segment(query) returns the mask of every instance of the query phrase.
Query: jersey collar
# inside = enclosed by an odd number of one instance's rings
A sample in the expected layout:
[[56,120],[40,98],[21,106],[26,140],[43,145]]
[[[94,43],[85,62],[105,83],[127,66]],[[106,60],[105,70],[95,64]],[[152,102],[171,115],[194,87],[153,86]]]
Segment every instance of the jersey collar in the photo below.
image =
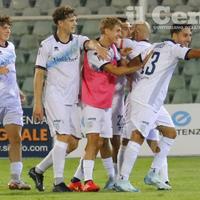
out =
[[60,40],[58,37],[57,32],[56,34],[55,32],[54,37],[57,42],[63,43],[61,44],[66,44],[73,40],[73,36],[74,35],[70,34],[69,39],[69,41],[65,43],[61,41]]
[[163,41],[169,41],[175,44],[177,44],[174,40],[170,39],[167,39]]
[[1,46],[0,44],[0,47],[5,48],[10,44],[6,41],[5,44],[5,46]]

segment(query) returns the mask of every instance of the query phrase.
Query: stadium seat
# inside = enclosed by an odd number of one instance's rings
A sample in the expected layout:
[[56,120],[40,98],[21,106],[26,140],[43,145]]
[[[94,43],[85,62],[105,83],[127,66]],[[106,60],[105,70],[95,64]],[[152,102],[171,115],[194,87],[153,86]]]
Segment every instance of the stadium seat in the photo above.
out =
[[18,22],[14,22],[12,28],[12,34],[15,36],[21,36],[25,34],[28,34],[28,22],[24,22],[20,21]]
[[188,3],[188,5],[193,7],[196,8],[194,7],[199,7],[200,5],[200,1],[194,0],[189,0]]
[[37,21],[34,26],[33,30],[33,34],[37,35],[39,40],[43,39],[47,36],[51,34],[52,34],[53,30],[52,29],[52,22],[50,21]]
[[27,0],[19,0],[21,1],[17,0],[12,0],[10,7],[12,7],[14,9],[15,15],[22,15],[23,9],[24,9],[30,6],[29,1]]
[[191,80],[189,88],[191,91],[194,96],[200,88],[200,75],[194,75]]
[[150,40],[152,43],[157,42],[161,42],[161,39],[159,34],[151,34],[150,39]]
[[87,0],[86,3],[86,5],[85,6],[91,9],[92,13],[97,13],[99,8],[104,7],[102,6],[106,6],[106,4],[105,0],[97,1],[91,0]]
[[27,63],[30,65],[35,66],[36,59],[38,51],[38,49],[36,49],[32,51],[31,52],[28,57]]
[[38,43],[38,39],[37,39],[36,35],[23,35],[21,38],[19,46],[19,48],[25,52],[27,52],[27,53],[32,51],[33,49],[37,49],[39,45]]
[[61,2],[61,6],[66,5],[68,5],[74,8],[81,6],[80,4],[80,0],[62,0]]
[[5,7],[3,7],[3,2],[1,0],[0,3],[0,10]]
[[173,97],[172,102],[174,104],[190,103],[194,102],[193,101],[192,95],[191,91],[184,89],[180,89],[176,90],[176,91]]
[[112,7],[117,8],[117,12],[122,13],[126,12],[125,11],[125,9],[127,6],[131,6],[132,5],[132,1],[130,0],[126,0],[120,1],[122,0],[112,0],[111,6],[114,6]]
[[183,12],[187,12],[192,11],[190,12],[194,11],[194,8],[188,5],[179,5],[175,7],[172,9],[172,10],[176,12],[180,11]]
[[99,25],[99,21],[97,20],[87,20],[83,25],[82,34],[87,35],[95,35],[99,33],[99,27],[98,29]]
[[106,14],[104,15],[109,14],[116,14],[117,10],[116,8],[108,6],[104,6],[102,7],[98,10],[98,14],[101,14],[103,15]]
[[24,9],[22,15],[25,16],[40,16],[40,9],[36,7],[31,8],[33,7],[28,7]]
[[195,98],[195,103],[200,103],[200,89],[197,93],[196,100]]
[[35,7],[39,8],[40,10],[40,14],[42,15],[46,15],[48,14],[48,10],[55,8],[55,5],[54,0],[37,0],[36,3]]
[[11,8],[0,8],[0,14],[2,15],[6,15],[13,16],[14,14],[14,10]]
[[185,87],[185,80],[183,76],[179,75],[173,75],[173,76],[170,82],[169,87],[169,92],[170,94],[173,93],[178,89],[184,89]]
[[12,0],[2,0],[3,7],[5,8],[9,8],[11,6]]
[[175,7],[175,6],[180,5],[183,3],[181,2],[183,1],[179,0],[174,1],[176,0],[163,0],[162,5],[165,6]]
[[86,7],[77,7],[75,11],[78,15],[88,15],[92,14],[92,12],[90,8]]
[[198,74],[199,70],[198,72],[198,62],[196,60],[192,60],[190,61],[186,61],[184,64],[183,71],[183,75],[184,75],[187,82],[190,81],[192,76]]
[[22,87],[22,91],[24,91],[26,93],[33,93],[33,77],[26,77],[23,83]]
[[26,61],[23,51],[16,49],[16,65],[19,64],[25,64],[26,62]]

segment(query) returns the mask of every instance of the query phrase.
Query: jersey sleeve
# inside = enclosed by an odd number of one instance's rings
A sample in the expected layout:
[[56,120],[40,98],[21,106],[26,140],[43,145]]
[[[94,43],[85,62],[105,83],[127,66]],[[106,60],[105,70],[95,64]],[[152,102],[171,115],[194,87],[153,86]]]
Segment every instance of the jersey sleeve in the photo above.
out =
[[84,46],[85,42],[89,40],[90,39],[86,36],[79,35],[78,39],[79,43],[79,46],[82,51],[84,48]]
[[187,60],[187,53],[192,49],[185,47],[184,47],[178,44],[177,44],[173,46],[175,47],[173,48],[172,49],[172,55],[173,55],[179,59]]
[[139,44],[138,42],[134,41],[130,41],[129,45],[127,45],[127,47],[132,49],[131,53],[128,55],[128,59],[131,59],[129,60],[133,59],[144,52],[145,51],[144,46],[140,45]]
[[42,42],[40,45],[40,47],[39,47],[37,56],[36,61],[36,66],[41,66],[39,67],[47,68],[47,64],[49,48],[48,49],[47,45]]
[[111,62],[109,62],[109,61],[101,59],[95,51],[91,50],[87,51],[88,60],[90,67],[91,65],[93,69],[97,71],[98,71],[102,70],[103,66]]

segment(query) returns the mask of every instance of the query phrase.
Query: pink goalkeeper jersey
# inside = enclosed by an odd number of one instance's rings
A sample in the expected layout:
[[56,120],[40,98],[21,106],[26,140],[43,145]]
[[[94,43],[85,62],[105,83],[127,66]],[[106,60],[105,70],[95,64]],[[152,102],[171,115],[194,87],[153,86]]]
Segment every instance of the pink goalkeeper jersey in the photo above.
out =
[[95,51],[92,50],[85,52],[84,59],[83,69],[82,90],[82,99],[81,99],[83,103],[97,108],[103,108],[101,109],[111,108],[112,104],[112,101],[115,90],[116,76],[113,75],[104,71],[103,69],[106,64],[111,63],[117,66],[117,61],[121,59],[114,44],[109,49],[110,60],[109,61],[100,59]]

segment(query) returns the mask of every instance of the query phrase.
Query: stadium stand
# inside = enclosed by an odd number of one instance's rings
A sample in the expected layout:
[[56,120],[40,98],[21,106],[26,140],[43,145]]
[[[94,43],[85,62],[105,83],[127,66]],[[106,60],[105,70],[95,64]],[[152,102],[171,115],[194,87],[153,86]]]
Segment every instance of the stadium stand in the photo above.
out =
[[188,103],[192,103],[193,101],[193,99],[191,91],[187,89],[178,89],[176,90],[171,103],[175,104]]
[[[86,19],[83,17],[78,20],[77,33],[89,36],[91,38],[95,38],[99,35],[98,26],[99,20],[98,15],[96,19],[94,14],[107,15],[114,14],[123,14],[125,11],[125,7],[129,5],[138,5],[139,0],[100,0],[102,1],[94,0],[0,0],[0,13],[14,16],[22,15],[23,17],[32,16],[51,15],[57,6],[68,4],[76,8],[76,13],[83,16],[87,15]],[[23,21],[14,21],[12,29],[12,34],[11,41],[13,41],[16,47],[17,61],[17,76],[21,79],[19,80],[21,87],[26,77],[33,76],[33,69],[38,46],[41,40],[54,31],[54,27],[51,21],[37,20],[33,20],[27,21],[26,19]],[[168,103],[180,102],[178,97],[179,93],[184,97],[182,93],[189,90],[192,95],[192,100],[199,103],[200,95],[198,92],[198,88],[200,84],[200,74],[199,61],[192,60],[187,62],[184,61],[179,63],[175,71],[169,87],[169,93],[166,99],[167,104]],[[170,6],[171,11],[194,11],[199,10],[200,1],[194,0],[152,0],[148,2],[148,12],[152,12],[155,7],[159,5],[164,6]],[[170,37],[169,30],[159,29],[155,25],[151,18],[148,18],[152,28],[151,42],[159,42]],[[196,28],[193,32],[193,38],[191,46],[195,48],[200,47],[200,30]],[[87,19],[89,15],[91,15],[91,19]],[[188,102],[188,99],[184,100]]]

